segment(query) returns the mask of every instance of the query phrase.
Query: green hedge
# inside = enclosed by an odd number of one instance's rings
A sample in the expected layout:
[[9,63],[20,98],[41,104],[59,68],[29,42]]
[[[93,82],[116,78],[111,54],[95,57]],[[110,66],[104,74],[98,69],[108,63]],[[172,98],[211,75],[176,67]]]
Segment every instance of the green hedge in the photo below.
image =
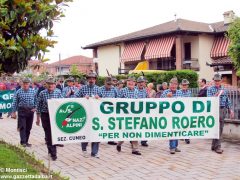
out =
[[[190,88],[193,88],[198,87],[197,80],[198,82],[198,75],[195,71],[189,70],[176,70],[174,71],[170,71],[162,72],[156,73],[158,72],[150,73],[144,73],[145,76],[148,81],[154,83],[156,86],[156,84],[160,84],[164,82],[168,82],[169,84],[170,79],[176,76],[179,82],[179,84],[182,80],[183,79],[188,79],[188,80],[190,83]],[[105,77],[98,77],[97,84],[100,86],[104,84],[104,81]],[[130,75],[118,75],[116,76],[115,76],[118,80],[123,79],[128,79],[126,78]],[[131,76],[135,76],[137,78],[142,75],[141,73],[139,74],[131,74]]]

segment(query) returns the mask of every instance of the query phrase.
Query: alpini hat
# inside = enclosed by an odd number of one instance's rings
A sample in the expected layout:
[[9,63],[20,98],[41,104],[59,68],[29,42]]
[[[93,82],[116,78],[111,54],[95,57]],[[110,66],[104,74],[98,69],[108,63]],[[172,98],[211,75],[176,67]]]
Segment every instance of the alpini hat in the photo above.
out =
[[220,81],[222,78],[220,74],[215,74],[213,80],[218,81]]
[[91,73],[87,74],[86,78],[97,78],[97,74],[93,72],[89,72]]
[[46,81],[46,83],[51,84],[55,84],[55,79],[51,77],[52,78],[48,78]]
[[28,78],[25,78],[21,81],[24,83],[30,83],[32,81]]
[[111,85],[112,83],[112,78],[110,77],[106,77],[105,82],[106,84]]
[[128,81],[132,81],[136,82],[136,81],[135,77],[131,76],[129,76],[127,80]]

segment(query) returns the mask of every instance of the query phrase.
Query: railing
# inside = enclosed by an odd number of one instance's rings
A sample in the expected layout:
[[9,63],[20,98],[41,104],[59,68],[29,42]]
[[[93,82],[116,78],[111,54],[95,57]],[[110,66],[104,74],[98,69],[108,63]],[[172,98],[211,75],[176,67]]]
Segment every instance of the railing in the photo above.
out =
[[121,74],[119,75],[124,74],[128,74],[131,69],[124,69],[118,68],[118,74]]
[[161,67],[158,67],[157,70],[176,70],[176,67],[174,66],[168,67],[170,66],[165,66]]
[[183,69],[187,69],[196,70],[198,71],[200,67],[199,64],[199,62],[197,58],[190,58],[192,59],[187,59],[183,61]]
[[[235,88],[226,88],[228,91],[228,95],[231,101],[232,107],[233,112],[234,110],[234,119],[236,119],[240,120],[240,90]],[[199,90],[199,88],[193,88],[189,89],[191,90],[193,97],[197,97]],[[226,119],[229,119],[230,117],[229,113],[228,115],[227,113]]]

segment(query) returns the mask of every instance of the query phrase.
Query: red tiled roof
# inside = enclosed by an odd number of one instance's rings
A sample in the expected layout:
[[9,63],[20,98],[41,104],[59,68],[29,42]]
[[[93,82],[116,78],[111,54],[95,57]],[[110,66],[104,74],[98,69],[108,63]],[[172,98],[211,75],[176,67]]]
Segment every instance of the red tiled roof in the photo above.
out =
[[51,66],[55,66],[55,65],[59,66],[59,64],[63,65],[67,65],[80,64],[89,64],[93,63],[93,58],[91,58],[84,56],[80,55],[78,56],[74,56],[64,59],[59,62],[59,61],[49,64]]
[[214,60],[212,60],[212,64],[215,65],[219,65],[220,64],[225,65],[232,64],[232,61],[230,57],[224,57]]
[[222,32],[226,31],[227,26],[224,26],[224,21],[210,24],[206,23],[193,21],[182,19],[178,19],[175,21],[171,21],[161,24],[148,28],[138,31],[124,35],[113,38],[95,43],[86,46],[84,49],[88,49],[95,48],[99,46],[107,45],[111,44],[137,40],[145,38],[154,37],[162,35],[175,33],[177,32],[181,32],[204,33],[213,33]]

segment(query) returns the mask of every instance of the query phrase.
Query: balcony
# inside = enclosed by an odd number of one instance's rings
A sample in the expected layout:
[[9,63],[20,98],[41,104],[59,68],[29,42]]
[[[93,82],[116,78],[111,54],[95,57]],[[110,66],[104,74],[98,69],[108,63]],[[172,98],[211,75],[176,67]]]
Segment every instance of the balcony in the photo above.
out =
[[182,65],[183,69],[188,69],[192,70],[199,71],[200,68],[198,59],[196,58],[192,58],[190,59],[186,59],[184,60]]
[[126,74],[124,75],[128,74],[131,69],[124,69],[118,68],[118,73],[119,75],[123,75]]

